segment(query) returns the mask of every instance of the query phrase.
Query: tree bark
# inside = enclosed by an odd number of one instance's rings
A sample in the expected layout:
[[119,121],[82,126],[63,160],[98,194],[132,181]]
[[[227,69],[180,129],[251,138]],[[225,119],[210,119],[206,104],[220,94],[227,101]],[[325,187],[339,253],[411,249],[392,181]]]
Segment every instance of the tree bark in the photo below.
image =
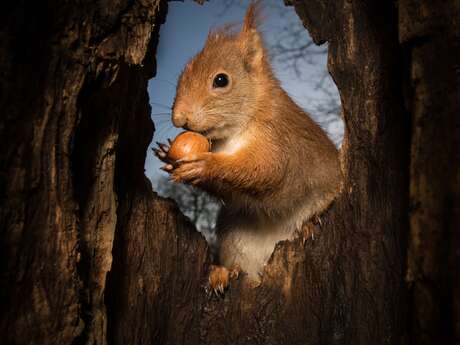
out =
[[155,72],[155,51],[159,28],[166,15],[167,1],[154,0],[58,2],[49,0],[35,4],[22,2],[7,5],[0,20],[0,104],[4,114],[0,119],[0,208],[1,298],[0,337],[5,344],[425,344],[460,344],[460,279],[455,265],[460,257],[460,160],[459,79],[458,66],[460,9],[454,0],[436,6],[426,1],[366,2],[343,0],[291,1],[316,43],[329,42],[329,69],[340,91],[346,130],[341,156],[345,180],[342,193],[322,217],[322,225],[308,224],[315,237],[278,243],[259,285],[255,286],[242,275],[231,286],[223,299],[207,297],[204,291],[210,261],[206,242],[171,201],[157,197],[143,173],[146,151],[153,134],[146,84]]
[[459,67],[460,51],[460,27],[458,23],[460,16],[460,5],[451,0],[437,4],[424,1],[419,5],[417,1],[405,0],[400,2],[399,35],[406,59],[407,75],[405,101],[412,120],[411,143],[410,192],[410,229],[407,280],[411,305],[411,318],[410,323],[412,342],[416,344],[460,344],[460,275],[458,267],[460,260],[460,150],[460,71]]

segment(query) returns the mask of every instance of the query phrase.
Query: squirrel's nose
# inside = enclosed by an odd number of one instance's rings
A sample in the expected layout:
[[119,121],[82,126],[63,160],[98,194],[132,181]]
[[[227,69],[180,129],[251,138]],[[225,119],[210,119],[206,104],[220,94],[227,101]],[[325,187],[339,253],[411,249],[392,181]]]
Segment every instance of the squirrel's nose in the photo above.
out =
[[186,125],[187,121],[187,113],[183,111],[175,111],[174,113],[173,111],[172,121],[175,127],[183,127]]

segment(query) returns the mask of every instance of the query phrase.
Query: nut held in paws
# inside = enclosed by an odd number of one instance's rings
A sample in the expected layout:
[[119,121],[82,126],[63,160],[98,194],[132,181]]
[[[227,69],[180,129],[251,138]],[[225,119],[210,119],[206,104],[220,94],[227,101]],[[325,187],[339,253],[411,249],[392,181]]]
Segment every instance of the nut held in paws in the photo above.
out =
[[207,152],[211,149],[208,140],[203,135],[193,132],[187,131],[181,133],[176,137],[172,143],[168,153],[168,157],[173,160],[178,160],[192,154]]

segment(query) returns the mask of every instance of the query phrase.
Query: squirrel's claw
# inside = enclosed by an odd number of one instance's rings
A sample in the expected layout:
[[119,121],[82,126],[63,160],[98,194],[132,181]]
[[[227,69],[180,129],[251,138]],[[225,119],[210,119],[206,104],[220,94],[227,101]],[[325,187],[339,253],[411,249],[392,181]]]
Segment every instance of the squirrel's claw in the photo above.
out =
[[239,274],[241,270],[238,264],[229,269],[223,266],[211,265],[211,268],[208,279],[208,286],[206,290],[210,296],[213,292],[217,297],[223,297],[231,279],[238,279]]
[[157,157],[161,159],[162,160],[166,158],[167,156],[167,154],[163,151],[159,149],[152,149]]
[[[156,142],[156,143],[158,147],[156,148],[152,148],[153,153],[154,151],[155,156],[159,158],[162,161],[166,163],[171,164],[171,160],[168,157],[168,153],[170,149],[170,146],[159,142]],[[168,138],[168,142],[171,143],[171,142]],[[163,170],[168,171],[168,170],[163,169]]]
[[314,215],[313,219],[312,220],[315,225],[319,225],[319,227],[322,227],[322,221],[320,216],[318,215]]
[[169,152],[170,147],[168,145],[158,142],[156,142],[156,143],[161,150],[166,153]]
[[230,271],[226,267],[222,266],[211,265],[211,270],[209,274],[208,281],[210,291],[218,297],[224,294],[225,289],[228,287],[230,275]]
[[173,169],[173,165],[169,164],[167,164],[162,167],[160,169],[166,172],[170,173]]

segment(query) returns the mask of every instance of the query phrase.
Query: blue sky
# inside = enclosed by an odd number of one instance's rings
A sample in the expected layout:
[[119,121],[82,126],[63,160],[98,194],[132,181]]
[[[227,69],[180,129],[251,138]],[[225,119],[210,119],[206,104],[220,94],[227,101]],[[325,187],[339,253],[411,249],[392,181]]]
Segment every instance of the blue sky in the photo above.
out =
[[[213,1],[200,5],[192,1],[179,2],[174,1],[168,3],[169,8],[166,23],[160,28],[160,36],[157,54],[157,76],[150,81],[148,88],[152,110],[152,117],[156,128],[151,147],[156,141],[165,142],[167,138],[172,138],[182,130],[173,127],[170,116],[170,108],[175,95],[175,86],[179,75],[189,59],[199,52],[203,46],[210,28],[230,22],[241,22],[243,18],[249,1],[233,1],[233,6],[225,8],[226,1]],[[333,121],[326,124],[319,110],[323,101],[332,97],[334,101],[338,103],[338,93],[329,76],[324,84],[323,89],[317,89],[318,80],[322,80],[326,70],[326,54],[314,54],[305,61],[300,61],[299,66],[302,72],[301,77],[282,60],[273,57],[272,64],[276,75],[280,80],[283,87],[298,104],[311,114],[314,119],[321,124],[334,140],[338,142],[342,136],[343,128],[341,121]],[[302,29],[302,24],[295,13],[293,7],[284,7],[281,0],[265,0],[263,14],[264,20],[261,29],[267,44],[270,47],[283,38],[283,28]],[[146,176],[155,181],[158,176],[165,174],[158,168],[163,165],[149,150],[145,164]],[[311,41],[306,30],[302,30],[299,38],[294,44],[302,44]]]

